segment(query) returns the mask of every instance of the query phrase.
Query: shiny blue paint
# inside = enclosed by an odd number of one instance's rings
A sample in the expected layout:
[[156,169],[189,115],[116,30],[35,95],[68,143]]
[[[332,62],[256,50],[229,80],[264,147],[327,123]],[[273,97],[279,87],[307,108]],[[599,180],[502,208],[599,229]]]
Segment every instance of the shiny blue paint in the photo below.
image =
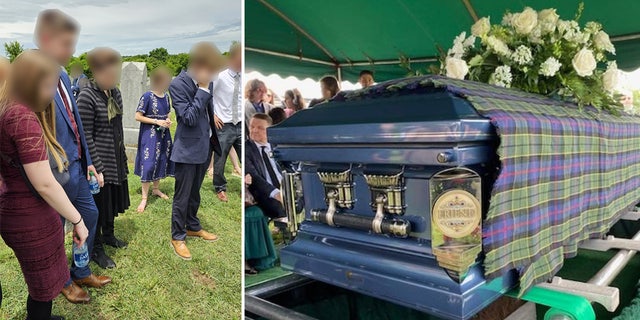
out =
[[[437,264],[431,250],[429,179],[436,173],[447,168],[462,166],[472,169],[482,177],[483,194],[488,195],[497,167],[495,130],[487,119],[480,117],[466,100],[436,89],[417,94],[331,103],[297,113],[281,124],[269,129],[270,142],[275,145],[274,156],[285,167],[300,170],[304,194],[306,220],[302,224],[296,240],[281,251],[281,263],[284,268],[308,277],[390,301],[448,319],[468,319],[517,284],[514,272],[488,283],[484,278],[480,260],[474,265],[461,283],[454,280]],[[407,208],[402,218],[411,222],[413,231],[409,238],[404,239],[355,230],[333,227],[310,221],[309,216],[312,210],[327,208],[323,186],[317,175],[317,171],[343,171],[352,168],[356,202],[352,209],[338,211],[371,217],[375,215],[370,205],[371,193],[363,177],[364,173],[395,173],[403,171],[406,185],[405,200]],[[447,152],[452,156],[450,162],[438,163],[437,154]],[[487,198],[482,200],[484,211],[488,207]]]

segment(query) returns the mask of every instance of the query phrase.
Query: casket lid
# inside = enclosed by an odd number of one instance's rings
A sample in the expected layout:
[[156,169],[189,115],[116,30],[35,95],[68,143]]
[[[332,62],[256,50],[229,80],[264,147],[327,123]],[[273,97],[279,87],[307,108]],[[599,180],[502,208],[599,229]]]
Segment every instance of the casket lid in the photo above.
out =
[[459,142],[481,141],[494,139],[495,135],[489,120],[479,115],[468,101],[448,91],[445,87],[425,86],[414,78],[409,82],[402,83],[398,80],[385,82],[366,89],[342,92],[330,101],[298,112],[280,124],[268,129],[269,142],[279,145],[292,144],[335,144],[410,143]]

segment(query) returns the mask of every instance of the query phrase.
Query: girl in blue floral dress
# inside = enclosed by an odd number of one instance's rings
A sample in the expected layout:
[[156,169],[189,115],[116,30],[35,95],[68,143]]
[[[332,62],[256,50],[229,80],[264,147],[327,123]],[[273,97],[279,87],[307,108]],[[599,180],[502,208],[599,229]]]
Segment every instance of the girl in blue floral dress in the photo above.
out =
[[172,142],[170,131],[171,121],[169,117],[171,110],[171,100],[167,92],[171,79],[171,72],[165,68],[158,68],[151,73],[151,91],[147,92],[141,97],[136,113],[135,119],[140,122],[137,156],[136,156],[134,173],[141,177],[142,187],[142,199],[137,209],[140,214],[145,211],[150,186],[153,182],[152,194],[163,199],[170,199],[159,188],[160,180],[168,176],[174,176],[174,163],[170,161]]

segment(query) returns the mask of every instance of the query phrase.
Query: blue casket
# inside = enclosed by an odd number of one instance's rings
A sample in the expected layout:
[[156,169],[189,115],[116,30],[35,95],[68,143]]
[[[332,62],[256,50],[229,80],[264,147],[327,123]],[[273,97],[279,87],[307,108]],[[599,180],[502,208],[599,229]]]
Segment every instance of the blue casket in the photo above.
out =
[[[507,291],[520,284],[522,292],[534,284],[549,279],[562,265],[562,259],[575,255],[579,241],[604,234],[621,214],[640,199],[638,172],[640,165],[640,143],[632,146],[630,141],[640,142],[638,118],[605,115],[534,95],[487,85],[438,77],[421,77],[387,82],[364,90],[342,93],[329,102],[297,113],[281,124],[268,130],[269,141],[275,146],[273,155],[285,169],[283,185],[288,212],[305,212],[296,239],[281,251],[281,267],[308,277],[390,301],[448,319],[468,319]],[[602,193],[610,194],[612,187],[614,194],[603,199],[590,199]],[[613,176],[602,172],[604,167],[618,169]],[[613,145],[621,138],[628,139],[622,146]],[[588,146],[575,145],[592,137]],[[607,158],[613,150],[618,153],[614,158]]]

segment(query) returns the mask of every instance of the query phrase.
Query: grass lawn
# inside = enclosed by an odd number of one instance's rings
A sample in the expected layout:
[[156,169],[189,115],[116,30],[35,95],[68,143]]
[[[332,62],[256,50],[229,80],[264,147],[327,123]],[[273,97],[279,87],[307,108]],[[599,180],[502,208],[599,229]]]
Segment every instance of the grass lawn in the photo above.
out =
[[[61,295],[53,302],[53,312],[69,319],[241,319],[241,222],[240,179],[230,176],[231,168],[229,160],[226,172],[229,181],[228,204],[218,201],[214,193],[211,179],[206,177],[201,191],[202,199],[199,215],[203,228],[217,234],[221,239],[211,244],[198,239],[188,238],[187,243],[194,259],[186,262],[177,257],[170,246],[170,232],[171,200],[164,200],[150,196],[147,209],[142,215],[134,212],[142,196],[138,176],[130,175],[129,182],[132,205],[128,211],[116,218],[115,227],[116,235],[129,243],[129,248],[117,250],[106,246],[107,252],[117,264],[117,268],[110,270],[101,269],[91,261],[91,268],[96,274],[112,276],[114,282],[102,289],[88,289],[93,300],[88,305],[75,305],[70,303]],[[4,293],[0,319],[25,319],[27,290],[17,261],[12,251],[0,239],[0,279]],[[170,178],[163,181],[160,188],[172,198],[174,180]],[[67,250],[70,257],[70,237],[67,237]]]

